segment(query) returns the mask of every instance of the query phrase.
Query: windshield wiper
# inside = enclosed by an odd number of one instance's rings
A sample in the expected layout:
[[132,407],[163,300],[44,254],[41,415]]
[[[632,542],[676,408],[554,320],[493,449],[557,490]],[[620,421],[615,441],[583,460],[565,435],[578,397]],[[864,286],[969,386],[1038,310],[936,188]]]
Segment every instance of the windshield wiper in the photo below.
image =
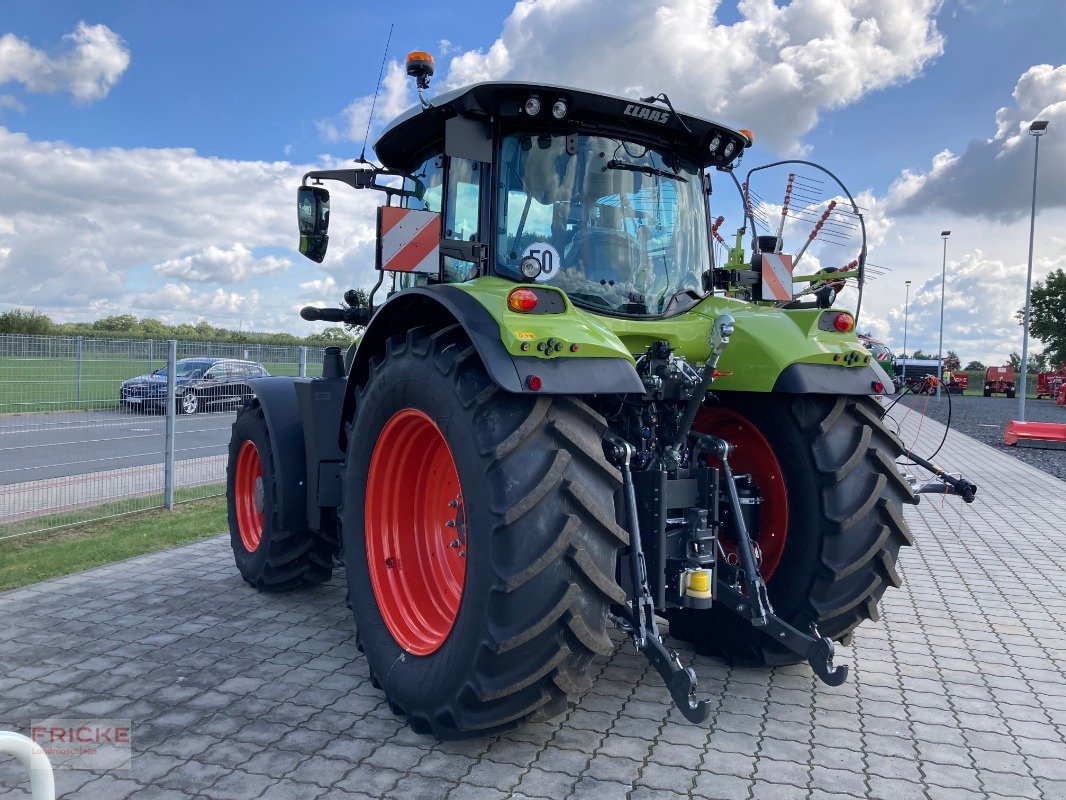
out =
[[668,171],[649,165],[644,165],[621,161],[616,159],[611,159],[606,164],[604,169],[617,169],[629,171],[640,172],[647,175],[665,177],[675,179],[684,182],[688,182],[688,179],[678,173]]

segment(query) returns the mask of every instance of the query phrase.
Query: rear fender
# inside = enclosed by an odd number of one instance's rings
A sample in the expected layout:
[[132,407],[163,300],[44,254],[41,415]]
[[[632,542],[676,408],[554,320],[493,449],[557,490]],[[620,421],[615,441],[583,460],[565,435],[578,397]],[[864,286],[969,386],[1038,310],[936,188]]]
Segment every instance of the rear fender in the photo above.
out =
[[[621,358],[570,358],[554,360],[511,355],[503,344],[499,323],[483,305],[469,293],[446,284],[408,288],[394,295],[376,311],[352,360],[342,414],[343,424],[353,420],[358,388],[367,382],[372,359],[383,354],[387,340],[417,326],[430,325],[441,328],[458,323],[463,327],[490,377],[500,388],[512,393],[581,395],[598,394],[643,393],[644,387],[632,364]],[[541,388],[537,392],[529,388],[529,379],[533,374],[541,379]],[[340,434],[341,448],[346,447],[346,433],[342,427]]]

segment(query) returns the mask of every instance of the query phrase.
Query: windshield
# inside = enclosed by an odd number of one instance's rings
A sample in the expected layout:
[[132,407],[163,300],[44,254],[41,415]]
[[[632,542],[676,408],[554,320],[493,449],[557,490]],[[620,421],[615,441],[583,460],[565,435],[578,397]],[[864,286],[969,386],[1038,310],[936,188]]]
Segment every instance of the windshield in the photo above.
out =
[[609,137],[518,134],[504,137],[501,154],[497,258],[500,273],[524,281],[518,265],[527,255],[539,259],[542,269],[536,280],[560,287],[579,305],[623,314],[662,315],[704,294],[702,274],[710,268],[705,198],[699,169],[666,152]]
[[[176,363],[176,377],[190,377],[192,378],[201,377],[210,364],[206,362],[190,361],[180,361]],[[163,377],[166,377],[168,373],[168,367],[163,367],[156,370],[153,374]]]

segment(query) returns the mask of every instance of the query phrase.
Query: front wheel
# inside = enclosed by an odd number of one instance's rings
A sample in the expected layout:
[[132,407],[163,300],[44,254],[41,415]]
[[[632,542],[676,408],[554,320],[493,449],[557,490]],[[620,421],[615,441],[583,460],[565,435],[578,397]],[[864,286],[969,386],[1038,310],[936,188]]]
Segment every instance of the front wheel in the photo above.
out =
[[177,412],[183,414],[196,414],[200,409],[200,399],[194,390],[188,389],[181,394],[177,402]]
[[[901,585],[895,567],[899,548],[913,542],[902,513],[902,503],[916,503],[914,494],[893,463],[903,450],[900,442],[881,422],[882,409],[872,398],[820,395],[748,394],[720,392],[721,405],[701,409],[693,428],[723,438],[738,446],[729,460],[735,475],[749,475],[761,498],[756,539],[762,558],[762,570],[776,615],[803,632],[816,622],[822,635],[844,641],[864,619],[877,618],[877,603],[887,587]],[[671,635],[692,643],[699,652],[722,656],[734,663],[776,665],[803,660],[732,613],[717,607],[708,611],[670,610]]]
[[628,536],[615,522],[613,497],[620,484],[619,472],[604,459],[601,441],[607,427],[602,417],[576,398],[516,395],[503,392],[490,381],[471,343],[457,325],[442,331],[420,328],[390,340],[383,358],[373,360],[370,377],[360,394],[348,445],[341,524],[351,606],[371,672],[395,711],[405,713],[412,729],[444,738],[491,734],[533,717],[548,718],[567,709],[567,698],[588,688],[587,670],[594,654],[612,651],[607,632],[609,604],[626,599],[614,578],[616,553]]
[[237,568],[246,581],[260,591],[279,591],[324,583],[332,577],[333,557],[336,551],[335,535],[327,531],[287,530],[278,527],[276,517],[276,487],[270,436],[262,408],[258,403],[249,403],[239,412],[232,429],[227,470],[228,518],[232,548]]

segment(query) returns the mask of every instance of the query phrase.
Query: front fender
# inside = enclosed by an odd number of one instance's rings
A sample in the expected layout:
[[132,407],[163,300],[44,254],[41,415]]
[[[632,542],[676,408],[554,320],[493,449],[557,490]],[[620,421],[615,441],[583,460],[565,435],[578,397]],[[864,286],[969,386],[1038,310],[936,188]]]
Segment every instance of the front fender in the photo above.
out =
[[308,384],[309,380],[289,377],[265,377],[247,381],[256,398],[250,402],[258,402],[263,411],[271,443],[273,473],[275,477],[275,511],[278,527],[283,530],[304,530],[307,526],[306,512],[307,498],[306,464],[304,430],[295,387],[296,382]]

